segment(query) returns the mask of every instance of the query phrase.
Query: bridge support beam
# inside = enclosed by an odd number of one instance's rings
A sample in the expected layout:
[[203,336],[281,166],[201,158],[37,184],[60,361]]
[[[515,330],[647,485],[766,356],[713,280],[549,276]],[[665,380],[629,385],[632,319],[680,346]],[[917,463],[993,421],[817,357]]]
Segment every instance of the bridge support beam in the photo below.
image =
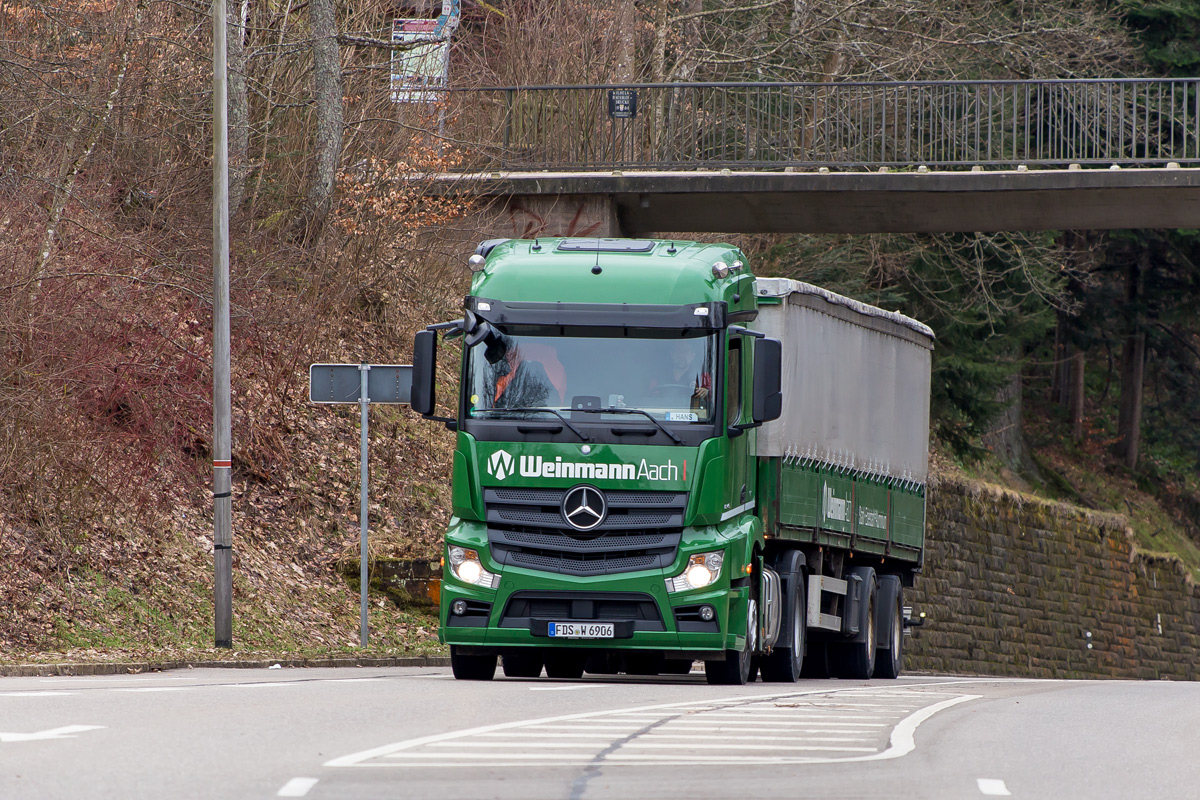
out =
[[620,237],[624,233],[618,221],[617,206],[612,197],[606,194],[529,194],[501,197],[491,213],[490,236],[528,239],[543,236]]
[[435,191],[463,192],[492,197],[503,211],[497,236],[577,235],[604,236],[685,233],[841,233],[1071,230],[1127,228],[1200,228],[1200,169],[1139,168],[1135,169],[1029,170],[962,172],[819,173],[751,172],[498,173],[491,176],[445,175],[435,178]]

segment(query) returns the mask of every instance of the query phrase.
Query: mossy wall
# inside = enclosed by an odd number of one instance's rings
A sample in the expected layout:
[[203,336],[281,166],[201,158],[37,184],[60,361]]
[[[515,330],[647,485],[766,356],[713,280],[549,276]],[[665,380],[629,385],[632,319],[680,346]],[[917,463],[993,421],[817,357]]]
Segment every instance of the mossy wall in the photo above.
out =
[[989,486],[943,480],[930,487],[926,561],[915,590],[906,590],[904,603],[927,613],[927,623],[906,641],[906,670],[1061,678],[1200,679],[1200,590],[1179,561],[1138,554],[1124,518],[1042,501]]

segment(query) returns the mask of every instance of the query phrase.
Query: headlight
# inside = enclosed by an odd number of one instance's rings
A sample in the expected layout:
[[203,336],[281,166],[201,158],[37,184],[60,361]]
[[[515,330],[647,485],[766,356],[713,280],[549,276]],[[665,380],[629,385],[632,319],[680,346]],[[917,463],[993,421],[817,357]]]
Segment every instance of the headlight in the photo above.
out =
[[495,589],[499,581],[499,577],[483,568],[477,551],[456,546],[451,546],[448,553],[451,572],[457,578],[466,583]]
[[681,574],[672,578],[666,579],[667,591],[673,592],[704,588],[713,584],[719,578],[724,556],[723,550],[693,555],[689,558],[687,566]]

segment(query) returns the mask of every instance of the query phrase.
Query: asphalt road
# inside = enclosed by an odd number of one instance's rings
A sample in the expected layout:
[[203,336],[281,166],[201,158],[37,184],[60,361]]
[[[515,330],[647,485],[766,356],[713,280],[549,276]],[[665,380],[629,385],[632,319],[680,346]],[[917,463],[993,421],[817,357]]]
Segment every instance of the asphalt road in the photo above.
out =
[[1200,683],[1033,681],[927,676],[868,682],[827,680],[712,688],[699,673],[679,678],[609,678],[568,681],[502,679],[487,683],[455,682],[444,668],[227,670],[199,669],[129,676],[0,679],[0,799],[151,798],[484,798],[718,798],[753,797],[883,798],[1200,798]]

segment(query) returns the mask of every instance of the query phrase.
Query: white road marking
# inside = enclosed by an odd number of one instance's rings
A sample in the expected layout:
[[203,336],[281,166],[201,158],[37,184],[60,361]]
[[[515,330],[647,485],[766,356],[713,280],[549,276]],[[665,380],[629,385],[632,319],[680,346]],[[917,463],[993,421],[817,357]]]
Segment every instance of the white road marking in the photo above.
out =
[[808,725],[833,725],[851,727],[887,727],[887,723],[877,722],[841,722],[829,717],[822,717],[816,722],[808,722],[807,719],[817,719],[812,717],[793,720],[778,720],[767,723],[762,721],[742,721],[734,719],[722,719],[716,720],[708,719],[706,714],[704,718],[683,718],[672,720],[671,724],[687,725],[692,726],[697,725],[723,727],[732,730],[750,727],[760,727],[766,724],[783,727],[802,727]]
[[978,788],[982,794],[990,796],[1012,796],[1003,780],[997,779],[989,779],[981,778],[977,780]]
[[304,777],[298,777],[290,780],[277,792],[277,796],[282,797],[304,797],[317,784],[319,779]]
[[161,687],[144,687],[122,688],[115,688],[111,690],[113,691],[132,693],[145,693],[185,691],[193,687],[171,686],[165,686]]
[[607,688],[613,688],[617,684],[571,684],[573,685],[553,686],[536,686],[530,687],[530,691],[566,691],[582,689]]
[[[745,735],[738,733],[738,741],[752,740],[757,741],[795,741],[830,742],[861,741],[876,738],[872,736],[827,737],[803,737],[780,735]],[[561,733],[545,734],[510,732],[495,732],[497,733],[479,734],[480,737],[500,737],[507,740],[518,739],[545,739],[551,735],[555,740],[569,738],[596,740],[603,738],[603,734],[589,733]],[[643,735],[646,739],[696,740],[712,741],[713,737],[708,734],[661,732],[663,728],[658,728]],[[523,742],[519,746],[528,747],[531,743]],[[611,737],[603,740],[607,743],[611,743]]]
[[[572,723],[626,724],[641,721],[663,725],[682,723],[683,719],[670,719],[671,713],[695,715],[693,721],[712,725],[716,721],[701,718],[755,704],[822,697],[830,704],[828,708],[814,707],[849,715],[855,720],[883,716],[878,712],[837,708],[842,690],[824,688],[811,690],[698,700],[643,706],[610,711],[597,711],[495,724],[410,739],[335,758],[325,763],[326,767],[365,766],[369,767],[418,766],[436,760],[441,766],[454,759],[466,759],[472,766],[481,766],[477,754],[471,755],[472,748],[485,743],[463,740],[483,734],[529,728],[533,726]],[[977,699],[979,695],[957,695],[911,713],[897,723],[884,750],[876,753],[876,748],[837,748],[813,745],[830,755],[820,756],[737,754],[731,752],[724,758],[717,754],[690,755],[680,752],[681,748],[696,749],[679,743],[649,742],[638,747],[671,748],[678,752],[646,755],[618,751],[604,755],[605,762],[620,762],[688,765],[697,763],[758,764],[834,763],[890,759],[904,756],[915,748],[914,735],[919,724],[939,711],[965,701]],[[488,759],[488,766],[525,765],[536,762],[561,764],[574,758],[574,763],[589,763],[593,760],[581,754],[504,753],[502,759],[497,751],[497,759]],[[927,688],[959,685],[976,682],[966,678],[901,685],[910,690],[915,685]],[[749,745],[743,747],[715,744],[713,749],[782,750],[805,746],[798,744],[780,748]],[[456,752],[431,753],[429,746],[458,747]],[[813,717],[802,708],[803,719],[793,720],[796,725],[811,724]],[[770,725],[786,721],[769,714]],[[764,730],[767,719],[750,723]],[[891,711],[903,713],[907,706],[893,706]],[[562,746],[580,749],[580,744],[563,742]],[[620,744],[622,748],[635,746],[636,740]],[[948,692],[930,692],[930,700]],[[848,753],[840,757],[832,757],[832,752]],[[615,744],[610,737],[604,737],[607,745]],[[849,755],[847,750],[870,755]],[[747,731],[744,726],[729,731]]]
[[41,740],[51,740],[75,738],[75,734],[88,731],[101,729],[106,726],[84,725],[72,725],[33,733],[8,733],[0,732],[0,742],[17,742]]
[[[739,744],[713,741],[707,743],[689,743],[686,748],[691,751],[700,750],[748,750],[761,752],[766,751],[822,751],[875,753],[876,747],[857,747],[814,745],[791,745]],[[552,741],[518,742],[471,741],[470,748],[498,749],[515,748],[589,749],[606,748],[612,744],[611,740],[605,739],[577,742],[564,742],[557,739]],[[675,743],[646,741],[642,738],[622,743],[622,748],[677,749],[681,746]],[[429,747],[462,747],[460,742],[430,742]]]
[[76,694],[78,692],[54,691],[42,691],[33,690],[29,691],[0,692],[0,697],[36,697],[59,696],[68,696]]
[[244,682],[240,683],[221,684],[221,686],[232,688],[258,688],[265,687],[269,688],[298,686],[298,682]]

